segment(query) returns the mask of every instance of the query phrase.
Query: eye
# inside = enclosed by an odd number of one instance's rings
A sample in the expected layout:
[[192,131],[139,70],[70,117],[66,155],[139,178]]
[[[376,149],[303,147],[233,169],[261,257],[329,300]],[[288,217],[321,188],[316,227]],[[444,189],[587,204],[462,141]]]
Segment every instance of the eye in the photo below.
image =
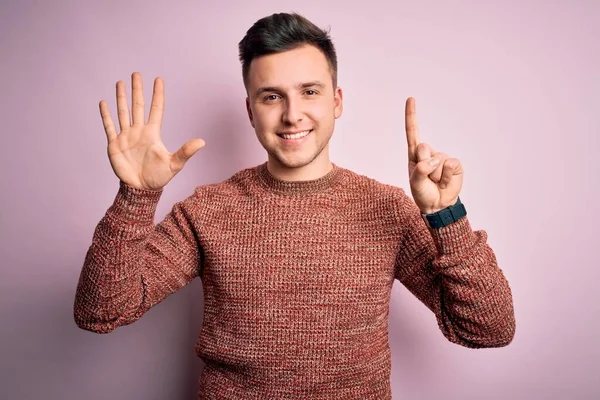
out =
[[271,94],[266,96],[262,99],[267,102],[278,100],[277,99],[279,96],[276,94]]
[[309,95],[310,96],[315,95],[318,93],[314,90],[310,89],[305,92],[305,93]]

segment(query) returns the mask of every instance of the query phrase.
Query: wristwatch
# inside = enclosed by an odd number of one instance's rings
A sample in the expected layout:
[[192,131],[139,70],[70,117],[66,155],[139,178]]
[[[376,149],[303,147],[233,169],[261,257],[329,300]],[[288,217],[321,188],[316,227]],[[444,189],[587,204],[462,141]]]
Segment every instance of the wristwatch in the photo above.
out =
[[438,211],[438,212],[430,214],[421,213],[422,216],[427,226],[433,228],[437,228],[444,227],[452,223],[457,221],[463,217],[467,215],[466,209],[460,200],[459,196],[455,204]]

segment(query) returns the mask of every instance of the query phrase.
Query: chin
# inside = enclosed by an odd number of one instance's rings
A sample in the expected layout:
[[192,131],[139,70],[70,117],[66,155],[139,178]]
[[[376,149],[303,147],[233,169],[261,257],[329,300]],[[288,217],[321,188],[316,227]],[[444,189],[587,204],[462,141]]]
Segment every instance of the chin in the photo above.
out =
[[296,169],[304,167],[311,164],[318,156],[318,154],[313,156],[307,155],[303,155],[298,156],[298,155],[291,157],[283,157],[278,154],[271,154],[272,159],[278,163],[281,167],[292,169]]
[[291,160],[287,160],[275,157],[276,162],[279,164],[283,167],[291,169],[296,169],[304,167],[311,164],[310,163],[314,160],[297,160],[299,159]]

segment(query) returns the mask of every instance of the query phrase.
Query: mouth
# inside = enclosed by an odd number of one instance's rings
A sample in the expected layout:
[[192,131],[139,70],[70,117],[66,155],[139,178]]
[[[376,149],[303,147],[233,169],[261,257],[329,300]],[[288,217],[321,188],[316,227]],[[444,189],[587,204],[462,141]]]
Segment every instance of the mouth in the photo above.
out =
[[298,141],[304,138],[309,135],[312,131],[312,129],[309,130],[308,130],[292,133],[278,133],[277,136],[278,136],[286,141]]

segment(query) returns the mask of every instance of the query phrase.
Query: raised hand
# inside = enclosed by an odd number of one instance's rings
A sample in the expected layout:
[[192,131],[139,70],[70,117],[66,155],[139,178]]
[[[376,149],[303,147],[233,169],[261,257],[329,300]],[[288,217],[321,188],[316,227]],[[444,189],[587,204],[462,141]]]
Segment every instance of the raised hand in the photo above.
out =
[[409,162],[408,167],[411,191],[415,202],[423,213],[433,213],[456,203],[462,186],[464,173],[459,159],[451,158],[443,153],[435,152],[433,148],[425,143],[420,143],[418,126],[417,124],[414,98],[410,97],[406,100],[405,117],[405,124],[408,147]]
[[118,134],[109,112],[107,102],[103,100],[99,104],[101,116],[108,141],[108,154],[112,169],[120,180],[127,184],[137,188],[146,189],[161,189],[181,170],[190,157],[206,144],[202,139],[193,139],[184,144],[181,148],[174,153],[170,153],[161,141],[161,129],[164,106],[164,81],[160,78],[155,78],[152,99],[148,121],[145,122],[144,100],[141,73],[133,72],[132,77],[132,121],[130,122],[128,105],[124,82],[118,81],[116,85],[117,108],[120,130]]

